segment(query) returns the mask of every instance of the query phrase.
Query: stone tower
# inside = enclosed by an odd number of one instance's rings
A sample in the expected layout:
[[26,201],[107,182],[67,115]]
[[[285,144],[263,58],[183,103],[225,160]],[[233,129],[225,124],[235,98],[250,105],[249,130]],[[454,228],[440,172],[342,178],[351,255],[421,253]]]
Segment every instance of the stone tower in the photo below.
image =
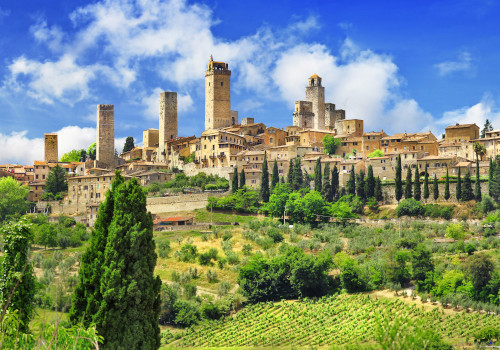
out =
[[159,148],[158,155],[159,161],[165,161],[166,151],[165,146],[165,142],[168,140],[177,138],[178,134],[177,102],[177,92],[160,92],[160,103],[159,126]]
[[230,80],[231,72],[228,68],[228,64],[223,62],[215,62],[211,56],[208,64],[208,68],[205,74],[205,130],[214,129],[230,126],[233,124],[232,122],[230,106]]
[[46,162],[58,162],[58,135],[55,133],[45,133],[44,135],[45,147],[45,158],[44,158]]
[[314,114],[313,129],[321,130],[325,130],[325,94],[324,88],[321,83],[322,79],[318,75],[314,74],[309,78],[308,85],[306,88],[306,101],[312,102],[312,111]]
[[96,160],[109,167],[113,167],[115,158],[114,151],[114,105],[109,105],[101,104],[97,106],[97,131],[96,154]]
[[295,101],[295,110],[293,114],[293,126],[297,126],[303,128],[313,128],[314,119],[314,115],[312,111],[313,105],[310,101]]

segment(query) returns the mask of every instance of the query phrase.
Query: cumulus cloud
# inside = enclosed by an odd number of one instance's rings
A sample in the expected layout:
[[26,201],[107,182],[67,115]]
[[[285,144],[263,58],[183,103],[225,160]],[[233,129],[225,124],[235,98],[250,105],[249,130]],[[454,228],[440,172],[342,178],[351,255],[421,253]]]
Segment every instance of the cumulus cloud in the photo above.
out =
[[[169,91],[163,89],[157,86],[150,95],[143,96],[141,99],[141,103],[144,108],[144,115],[146,119],[158,121],[159,117],[159,105],[160,93],[164,91]],[[194,102],[191,96],[188,94],[177,93],[177,101],[178,115],[188,111],[192,109],[194,105]]]
[[445,76],[457,72],[466,72],[472,70],[473,67],[471,54],[468,52],[461,52],[456,60],[452,61],[446,61],[439,63],[435,64],[435,67],[438,71],[441,76]]
[[487,118],[491,122],[496,129],[500,128],[500,108],[493,99],[486,95],[481,102],[471,106],[467,106],[454,110],[445,112],[440,119],[436,121],[436,124],[440,126],[444,129],[447,125],[452,125],[456,123],[464,124],[469,123],[476,123],[481,129]]

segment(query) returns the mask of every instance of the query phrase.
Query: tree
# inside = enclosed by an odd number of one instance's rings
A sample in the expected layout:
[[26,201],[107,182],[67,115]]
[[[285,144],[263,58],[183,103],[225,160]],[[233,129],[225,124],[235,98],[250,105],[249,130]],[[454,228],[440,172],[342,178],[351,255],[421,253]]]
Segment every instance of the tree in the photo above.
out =
[[473,149],[476,155],[476,159],[481,159],[481,161],[483,157],[486,153],[486,149],[485,146],[478,142],[474,142],[473,145]]
[[0,224],[7,217],[11,215],[22,214],[28,209],[29,205],[26,199],[29,192],[29,188],[21,184],[15,180],[11,177],[4,177],[0,179]]
[[303,179],[301,188],[307,189],[310,190],[310,184],[311,180],[309,175],[306,169],[305,171],[304,169],[303,174]]
[[303,176],[300,157],[295,160],[295,161],[293,165],[292,180],[292,189],[297,191],[298,190],[303,187]]
[[439,191],[438,182],[436,174],[434,174],[433,185],[433,197],[436,202],[439,196]]
[[89,146],[87,150],[87,152],[89,159],[94,160],[96,159],[96,142],[95,142]]
[[486,121],[484,125],[484,127],[481,132],[481,138],[485,138],[486,134],[486,132],[494,130],[492,125],[488,119],[486,119]]
[[365,175],[363,170],[362,169],[356,177],[356,193],[362,200],[366,199],[365,188]]
[[242,168],[239,176],[239,188],[241,188],[246,185],[246,177],[245,173],[244,168]]
[[367,175],[365,185],[365,194],[367,198],[369,198],[374,197],[375,189],[375,181],[376,183],[373,173],[373,168],[371,164],[368,167]]
[[273,170],[271,178],[271,189],[270,187],[271,193],[275,187],[279,182],[279,172],[278,167],[277,160],[275,160],[273,166]]
[[424,283],[430,277],[432,277],[432,273],[434,270],[434,265],[432,261],[432,255],[431,251],[426,248],[423,244],[419,244],[413,249],[411,256],[412,276],[416,283],[419,291],[425,290],[426,291],[430,291],[431,285]]
[[490,197],[493,197],[493,191],[494,193],[493,186],[494,182],[495,168],[496,162],[490,156],[489,163],[488,183],[488,192]]
[[468,257],[465,264],[465,268],[477,294],[479,294],[483,288],[487,285],[491,278],[494,270],[494,264],[491,258],[487,254],[483,253],[479,253]]
[[480,180],[479,165],[479,161],[476,157],[476,171],[475,188],[475,192],[474,196],[476,201],[480,202],[482,197],[481,191]]
[[413,196],[416,200],[420,201],[421,197],[421,190],[420,177],[418,171],[418,167],[415,171],[414,182],[413,186],[414,186],[413,192],[414,192]]
[[322,180],[321,161],[321,157],[318,157],[315,168],[314,177],[314,190],[321,193],[322,191]]
[[352,165],[349,178],[346,185],[347,189],[347,193],[351,195],[356,195],[356,187],[355,174],[355,170],[354,165]]
[[291,185],[292,187],[293,177],[293,172],[294,168],[293,159],[292,157],[289,161],[289,168],[287,176],[287,183]]
[[339,190],[339,174],[337,166],[335,165],[333,170],[332,171],[331,183],[332,199],[337,198]]
[[269,200],[270,193],[269,184],[269,174],[267,162],[267,154],[265,151],[264,158],[262,168],[261,184],[260,195],[262,201],[264,202],[268,202]]
[[87,158],[87,151],[84,149],[83,148],[80,152],[80,157],[79,161],[82,162],[86,162]]
[[428,199],[430,195],[429,189],[428,172],[428,165],[426,162],[425,166],[424,181],[424,186],[423,197],[424,199]]
[[384,153],[379,149],[377,149],[375,150],[368,155],[367,158],[379,157],[383,157],[384,155]]
[[132,136],[128,136],[125,141],[125,142],[122,153],[125,153],[130,151],[135,148],[134,139]]
[[405,199],[411,198],[413,197],[412,192],[412,177],[411,168],[412,167],[408,166],[407,175],[405,184],[404,195]]
[[3,238],[3,258],[0,265],[0,301],[3,312],[2,317],[6,310],[14,311],[17,310],[19,317],[19,331],[27,334],[29,327],[29,323],[33,316],[34,312],[33,304],[37,286],[37,281],[33,271],[33,266],[29,259],[30,251],[30,247],[33,240],[33,235],[30,229],[29,225],[24,218],[16,222],[14,221],[4,225],[0,230]]
[[395,172],[395,197],[398,202],[399,202],[402,197],[403,193],[402,184],[402,174],[401,161],[401,157],[402,156],[398,155],[396,167]]
[[494,167],[493,175],[491,180],[490,189],[492,195],[491,195],[494,200],[498,202],[500,199],[500,156],[497,156],[494,162],[493,163],[493,169]]
[[268,202],[264,204],[263,210],[269,213],[273,217],[282,217],[284,213],[287,200],[289,196],[292,191],[289,184],[277,184],[273,190]]
[[237,167],[234,167],[234,170],[232,178],[232,184],[231,189],[233,194],[236,193],[239,188],[238,183],[238,171]]
[[334,137],[330,135],[324,135],[323,140],[324,152],[330,155],[334,155],[338,146],[340,145],[341,141],[341,140]]
[[153,275],[157,259],[153,237],[153,223],[151,214],[146,210],[146,196],[137,179],[133,178],[126,183],[123,183],[114,190],[114,206],[104,254],[104,266],[100,284],[103,299],[95,319],[98,333],[104,337],[103,348],[108,349],[157,349],[160,345],[160,331],[158,323],[160,308],[160,297],[161,281],[159,277]]
[[456,188],[456,197],[457,201],[460,201],[462,198],[462,184],[461,173],[461,169],[462,168],[458,167],[458,174]]
[[468,170],[464,178],[463,189],[462,188],[461,199],[464,201],[469,201],[474,199],[474,194],[472,188],[472,184],[470,171]]
[[322,192],[321,192],[323,197],[327,202],[331,202],[333,199],[331,186],[330,179],[330,168],[329,163],[326,163],[324,168],[323,175]]
[[54,196],[61,192],[65,192],[68,190],[68,186],[64,169],[57,164],[56,166],[51,169],[47,177],[45,185],[45,192],[53,194]]
[[376,182],[374,194],[376,200],[380,202],[381,201],[383,200],[383,195],[381,182],[380,177],[377,177],[376,180]]
[[450,198],[449,180],[449,176],[448,169],[447,167],[446,173],[445,184],[444,199],[447,200]]
[[59,162],[79,162],[81,158],[81,152],[86,150],[78,150],[74,149],[64,154],[59,160]]

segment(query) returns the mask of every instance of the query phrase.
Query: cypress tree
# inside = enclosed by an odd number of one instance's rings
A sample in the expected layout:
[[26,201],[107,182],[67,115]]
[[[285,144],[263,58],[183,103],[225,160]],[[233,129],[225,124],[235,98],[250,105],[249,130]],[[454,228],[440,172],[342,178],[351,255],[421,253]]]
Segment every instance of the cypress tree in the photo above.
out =
[[395,172],[395,197],[398,202],[399,202],[402,197],[403,193],[402,182],[402,174],[401,161],[401,157],[402,156],[398,155],[396,167]]
[[63,168],[57,164],[51,169],[47,177],[45,184],[45,190],[47,193],[51,193],[55,195],[61,192],[65,192],[68,190],[68,186],[66,178],[66,174]]
[[498,155],[493,164],[494,165],[494,169],[492,179],[491,189],[492,193],[492,198],[496,201],[498,202],[500,197],[500,156],[499,158]]
[[157,257],[153,235],[153,222],[151,214],[146,210],[146,196],[137,179],[134,178],[114,189],[115,195],[113,215],[108,231],[108,237],[104,254],[103,272],[100,283],[100,289],[103,294],[103,298],[98,313],[95,317],[97,333],[104,337],[103,349],[157,349],[160,345],[160,332],[158,321],[160,310],[160,296],[161,280],[154,273]]
[[322,191],[322,181],[321,162],[321,157],[318,157],[315,168],[314,177],[314,190],[321,193]]
[[308,172],[305,170],[304,169],[303,175],[303,179],[302,184],[300,188],[305,188],[310,189],[310,178]]
[[472,188],[472,183],[470,171],[468,170],[464,178],[463,186],[461,194],[461,199],[464,201],[469,201],[474,199],[474,194]]
[[356,188],[355,173],[355,169],[353,164],[352,166],[349,178],[346,185],[347,189],[347,194],[352,195],[356,195]]
[[439,191],[438,182],[436,174],[434,174],[433,185],[433,197],[435,201],[438,199],[439,195]]
[[232,178],[232,192],[233,194],[237,192],[238,188],[238,172],[237,167],[234,167],[234,172]]
[[449,178],[448,167],[446,173],[445,186],[444,199],[447,200],[450,198],[449,180]]
[[476,158],[476,172],[475,191],[475,197],[476,201],[480,202],[482,197],[480,183],[479,164],[479,160],[477,156]]
[[74,324],[79,324],[83,322],[84,327],[88,327],[92,323],[97,323],[96,316],[103,298],[100,287],[100,283],[103,272],[104,264],[104,255],[107,242],[109,229],[113,216],[116,189],[125,181],[118,170],[115,174],[115,178],[110,187],[107,191],[105,200],[100,204],[97,217],[90,238],[90,245],[83,254],[81,260],[81,266],[78,272],[78,283],[75,289],[72,299],[72,305],[69,314],[70,321]]
[[383,200],[383,195],[381,182],[380,177],[378,177],[376,178],[374,194],[376,200],[379,202]]
[[458,167],[458,175],[456,187],[456,197],[457,201],[463,200],[462,199],[462,184],[461,173],[461,169],[462,168]]
[[375,183],[376,181],[373,174],[373,168],[371,164],[368,167],[367,175],[365,183],[365,194],[367,198],[369,198],[374,197],[375,187]]
[[424,186],[423,197],[424,199],[428,199],[430,195],[429,189],[428,172],[428,165],[426,162],[425,167],[424,182]]
[[326,163],[324,168],[323,177],[322,191],[322,195],[325,200],[325,201],[330,202],[332,201],[332,192],[330,180],[330,168],[329,163]]
[[365,188],[365,175],[363,170],[362,169],[356,177],[356,194],[362,199],[366,199]]
[[489,162],[488,184],[488,186],[489,196],[493,198],[494,197],[493,192],[493,187],[495,171],[495,167],[496,163],[493,159],[494,158],[490,157]]
[[269,182],[269,174],[267,162],[267,154],[265,151],[264,159],[262,167],[261,186],[260,196],[262,201],[267,203],[269,200],[270,195]]
[[293,177],[294,165],[292,157],[289,161],[289,168],[287,176],[287,182],[293,189],[292,185],[293,181]]
[[297,158],[294,163],[293,168],[292,186],[291,186],[293,190],[298,190],[303,187],[303,174],[301,164],[301,159]]
[[412,185],[413,187],[412,179],[412,175],[411,168],[409,165],[408,168],[406,180],[405,184],[404,195],[405,199],[412,198]]
[[246,175],[244,169],[245,168],[242,168],[240,174],[238,187],[241,188],[243,188],[246,184]]
[[332,200],[338,197],[339,191],[339,174],[337,166],[335,165],[333,170],[332,171],[331,184]]
[[421,199],[421,187],[419,174],[418,169],[415,169],[414,184],[413,183],[414,188],[414,192],[413,196],[416,200],[420,201]]
[[271,180],[271,191],[274,190],[275,187],[278,183],[279,185],[279,173],[277,161],[275,159],[273,166],[273,170]]

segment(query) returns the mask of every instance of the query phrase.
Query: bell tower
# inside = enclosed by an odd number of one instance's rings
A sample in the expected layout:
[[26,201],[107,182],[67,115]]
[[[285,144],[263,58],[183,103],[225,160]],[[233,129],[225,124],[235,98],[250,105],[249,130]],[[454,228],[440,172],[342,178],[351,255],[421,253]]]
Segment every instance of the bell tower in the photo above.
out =
[[314,74],[309,78],[308,85],[306,88],[306,101],[312,102],[312,111],[314,114],[313,125],[313,129],[321,130],[325,130],[325,91],[322,85],[322,78],[315,74]]
[[212,129],[216,129],[232,125],[230,97],[230,80],[231,72],[228,68],[228,64],[223,62],[215,62],[211,55],[208,64],[208,68],[205,74],[205,130]]

